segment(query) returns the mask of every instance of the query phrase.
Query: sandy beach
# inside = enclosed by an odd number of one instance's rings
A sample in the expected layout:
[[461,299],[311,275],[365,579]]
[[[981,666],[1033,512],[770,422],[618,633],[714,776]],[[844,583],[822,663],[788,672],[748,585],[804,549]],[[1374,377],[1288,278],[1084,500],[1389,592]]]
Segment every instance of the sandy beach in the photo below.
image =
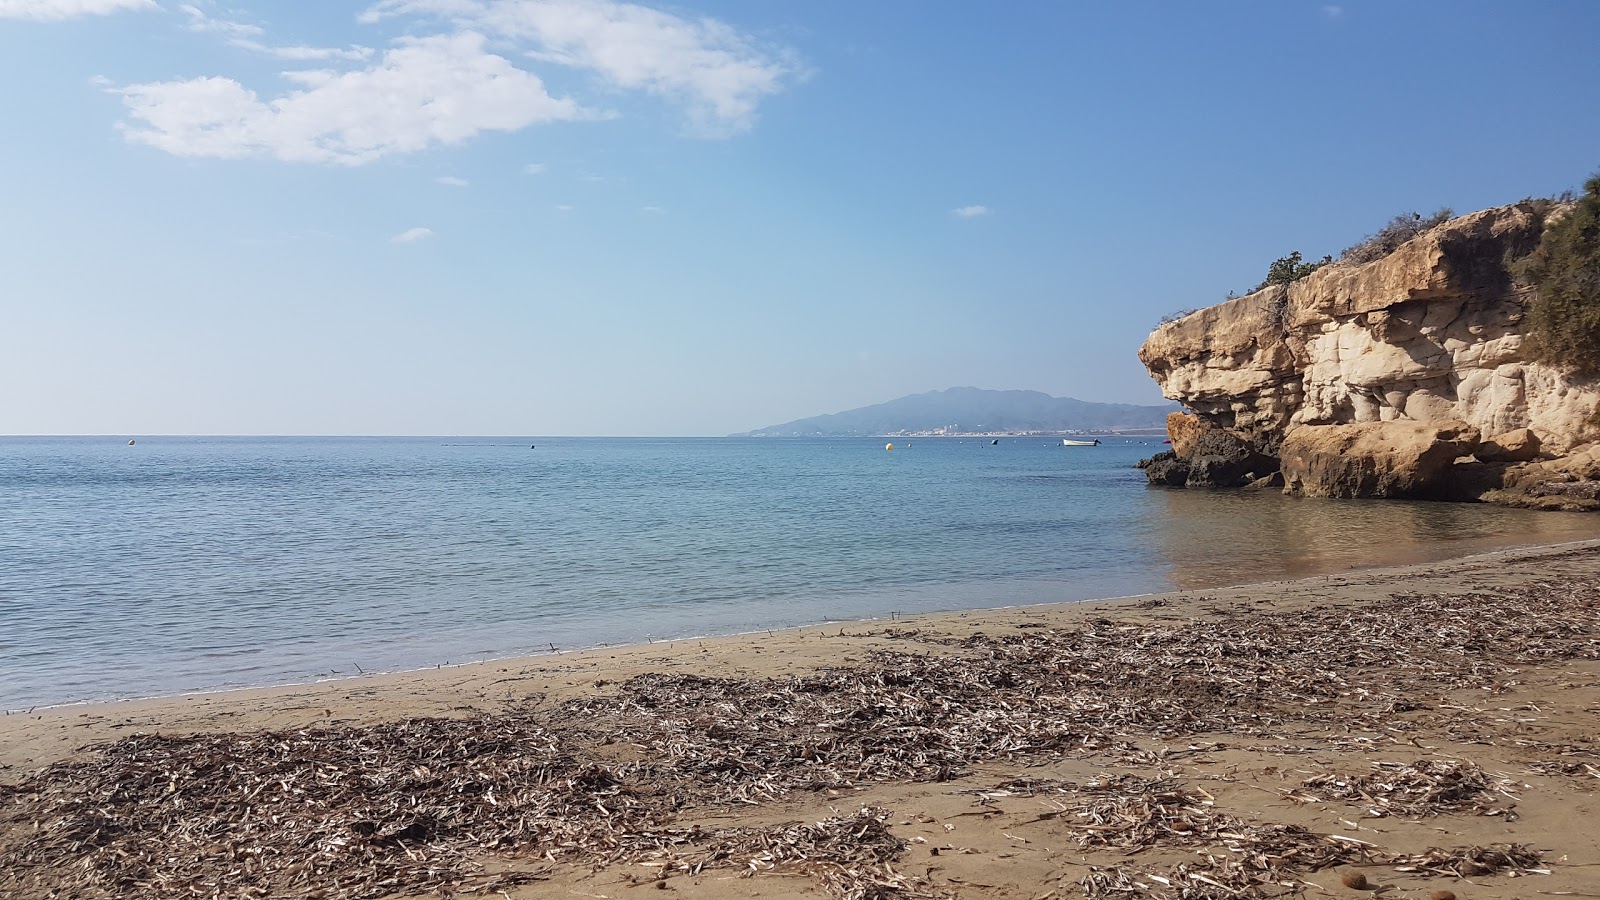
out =
[[0,717],[0,897],[619,897],[657,888],[702,897],[1263,897],[1297,893],[1474,899],[1600,895],[1600,541],[1486,554],[1452,562],[1110,601],[901,618],[714,639],[615,648],[301,686],[34,710]]

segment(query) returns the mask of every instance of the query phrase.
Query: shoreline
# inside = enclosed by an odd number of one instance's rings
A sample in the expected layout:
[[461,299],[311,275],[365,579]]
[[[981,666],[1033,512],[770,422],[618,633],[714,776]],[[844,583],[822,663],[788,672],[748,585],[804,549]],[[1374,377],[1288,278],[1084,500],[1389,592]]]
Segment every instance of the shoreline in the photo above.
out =
[[[159,455],[47,449],[26,456],[41,474],[128,469],[127,492],[109,531],[67,558],[51,554],[72,542],[75,516],[111,514],[91,506],[52,516],[43,492],[25,496],[21,522],[38,503],[40,528],[18,532],[13,650],[0,665],[0,708],[14,709],[308,683],[366,672],[390,673],[571,650],[923,612],[1080,600],[1316,574],[1364,565],[1428,561],[1502,547],[1600,536],[1600,519],[1462,504],[1299,500],[1273,492],[1227,496],[1141,487],[1132,447],[1066,455],[1047,440],[1000,455],[956,453],[948,439],[929,443],[930,456],[899,461],[868,442],[834,448],[627,446],[614,442],[547,455],[519,449],[440,450],[427,442],[402,442],[391,448],[319,447],[313,442],[233,451],[192,445]],[[272,517],[252,508],[249,473],[280,464],[282,477],[310,485]],[[162,488],[167,472],[201,467],[233,487],[211,505],[194,478],[176,495]],[[397,528],[383,485],[392,484],[424,529]],[[820,519],[795,499],[829,497]],[[323,503],[321,491],[353,489],[346,503]],[[714,495],[739,501],[697,512]],[[635,478],[640,471],[671,473],[658,482]],[[598,483],[628,487],[591,496]]]
[[[1338,880],[1360,876],[1409,900],[1446,886],[1470,900],[1505,900],[1540,893],[1582,895],[1600,868],[1600,838],[1569,827],[1600,805],[1600,539],[1495,550],[1446,561],[1081,602],[940,613],[546,655],[309,684],[58,707],[0,718],[0,894],[25,897],[107,865],[122,878],[174,864],[215,880],[253,869],[214,869],[192,835],[235,833],[233,854],[290,865],[261,875],[271,896],[305,892],[294,873],[315,862],[355,896],[414,896],[436,890],[476,891],[518,900],[627,896],[622,889],[647,883],[709,900],[850,896],[838,883],[905,898],[1167,898],[1162,879],[1217,880],[1219,897],[1265,898],[1297,884],[1339,893]],[[293,791],[276,813],[316,840],[242,830],[254,807],[302,771],[334,773],[353,765],[378,772],[327,776],[337,793]],[[124,804],[101,851],[46,839],[76,831],[76,792]],[[375,845],[351,859],[348,827],[407,834],[466,816],[475,823],[416,842]],[[547,751],[558,780],[517,787],[526,759]],[[549,819],[547,790],[600,792]],[[397,864],[410,880],[375,893],[377,874]],[[229,813],[229,793],[250,786],[255,800]],[[403,811],[418,803],[441,810],[425,821]],[[80,882],[74,896],[119,896]]]
[[[424,675],[490,665],[525,665],[564,656],[605,653],[694,642],[721,641],[844,625],[849,626],[883,622],[902,623],[911,619],[937,619],[1011,610],[1123,603],[1150,597],[1171,597],[1203,591],[1235,590],[1312,580],[1355,573],[1383,571],[1405,572],[1425,567],[1442,566],[1500,554],[1577,547],[1589,544],[1600,546],[1600,537],[1568,541],[1513,543],[1453,556],[1395,564],[1391,563],[1349,567],[1319,566],[1324,572],[1252,581],[1221,580],[1140,593],[1089,597],[1079,600],[1055,600],[908,612],[891,612],[889,616],[837,617],[800,624],[633,642],[605,643],[529,653],[513,651],[502,656],[487,656],[459,662],[447,661],[429,666],[368,670],[326,678],[292,680],[155,693],[105,699],[89,699],[42,703],[0,709],[0,727],[6,718],[55,710],[110,708],[134,704],[149,705],[193,699],[312,688],[362,681]],[[1054,578],[1042,580],[1028,579],[1021,583],[1033,587],[1067,580]]]
[[1023,603],[973,609],[902,614],[889,617],[827,620],[800,626],[622,644],[501,657],[393,671],[377,671],[313,681],[235,687],[105,700],[87,700],[0,711],[0,775],[14,767],[18,733],[37,730],[23,725],[25,721],[60,724],[67,718],[106,718],[125,712],[153,718],[182,713],[189,704],[224,705],[318,697],[335,704],[339,693],[356,688],[394,692],[418,690],[466,690],[491,666],[497,674],[519,668],[527,678],[538,672],[557,672],[574,663],[593,667],[620,659],[619,665],[636,664],[642,657],[681,665],[679,645],[736,654],[752,649],[749,642],[796,640],[831,627],[844,629],[886,625],[940,630],[959,629],[974,622],[1034,613],[1053,619],[1084,617],[1093,611],[1151,602],[1164,606],[1182,599],[1227,597],[1251,591],[1308,589],[1340,578],[1393,576],[1400,580],[1433,580],[1514,555],[1553,556],[1571,551],[1600,550],[1600,538],[1585,540],[1519,545],[1435,561],[1353,568],[1307,576],[1061,602]]

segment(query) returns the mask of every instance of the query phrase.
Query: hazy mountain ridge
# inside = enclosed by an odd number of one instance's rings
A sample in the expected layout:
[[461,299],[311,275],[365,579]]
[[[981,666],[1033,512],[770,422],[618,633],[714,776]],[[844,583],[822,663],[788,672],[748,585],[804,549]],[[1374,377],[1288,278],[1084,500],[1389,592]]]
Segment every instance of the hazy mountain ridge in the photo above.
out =
[[1109,432],[1164,429],[1166,414],[1179,408],[1175,403],[1149,406],[1082,401],[1072,398],[1058,398],[1038,391],[978,389],[972,386],[906,396],[892,401],[836,413],[806,418],[733,435],[737,437],[821,437],[968,434]]

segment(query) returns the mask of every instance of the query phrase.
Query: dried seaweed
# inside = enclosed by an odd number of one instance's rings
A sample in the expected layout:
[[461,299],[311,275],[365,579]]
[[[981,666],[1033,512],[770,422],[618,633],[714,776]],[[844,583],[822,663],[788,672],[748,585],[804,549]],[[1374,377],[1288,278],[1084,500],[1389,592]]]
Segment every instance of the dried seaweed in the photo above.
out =
[[1600,779],[1600,749],[1590,745],[1578,745],[1519,739],[1514,742],[1520,746],[1539,752],[1541,757],[1527,764],[1531,771],[1544,775]]
[[[495,715],[410,720],[374,726],[195,736],[137,735],[96,748],[89,758],[48,767],[0,790],[0,896],[284,896],[358,898],[419,891],[469,893],[544,877],[541,867],[560,861],[596,866],[654,863],[659,871],[802,869],[841,897],[932,896],[938,888],[892,869],[898,849],[880,816],[745,832],[688,830],[678,823],[691,811],[863,784],[951,779],[983,761],[1047,762],[1067,755],[1152,765],[1165,757],[1131,742],[1222,735],[1282,741],[1290,726],[1318,729],[1322,745],[1368,750],[1428,716],[1450,717],[1451,728],[1498,728],[1485,714],[1428,709],[1423,699],[1468,689],[1499,691],[1521,665],[1600,657],[1600,586],[1575,580],[1508,591],[1398,597],[1365,605],[1212,615],[1161,624],[1100,619],[1071,630],[1038,629],[956,638],[901,631],[862,664],[766,680],[651,674],[546,713],[521,705]],[[1280,885],[1360,850],[1285,826],[1247,824],[1213,811],[1202,793],[1160,780],[1106,780],[1075,789],[1060,782],[1012,783],[999,789],[1051,796],[1061,821],[1090,826],[1091,844],[1135,849],[1160,843],[1217,852],[1147,884],[1176,897],[1238,896]],[[1497,783],[1455,797],[1476,782],[1470,770],[1448,775],[1413,767],[1423,780],[1403,781],[1391,770],[1351,788],[1375,807],[1411,815],[1473,810]],[[1140,891],[1107,874],[1092,891]],[[511,867],[490,877],[482,863],[498,855]],[[1491,865],[1465,857],[1417,866]]]
[[1303,874],[1358,859],[1394,866],[1396,871],[1424,877],[1549,874],[1538,852],[1522,844],[1430,850],[1422,854],[1372,859],[1357,852],[1358,846],[1314,837],[1290,828],[1274,840],[1271,832],[1285,826],[1267,826],[1268,832],[1223,836],[1227,855],[1204,851],[1198,860],[1178,864],[1165,874],[1137,871],[1124,867],[1092,867],[1079,884],[1088,900],[1137,897],[1152,900],[1216,900],[1269,897],[1300,892],[1309,885]]
[[1412,763],[1376,762],[1372,764],[1376,771],[1357,775],[1329,773],[1305,780],[1301,785],[1301,793],[1290,795],[1292,799],[1314,802],[1333,799],[1363,806],[1368,817],[1381,817],[1395,815],[1421,817],[1463,812],[1484,816],[1499,816],[1509,823],[1517,819],[1514,790],[1519,786],[1510,779],[1492,776],[1473,763],[1458,760],[1420,759]]
[[1120,868],[1094,868],[1079,884],[1090,899],[1140,894],[1156,898],[1198,898],[1257,896],[1267,887],[1298,887],[1301,874],[1368,857],[1364,844],[1317,834],[1297,826],[1251,823],[1213,809],[1214,799],[1199,789],[1182,787],[1169,779],[1145,779],[1125,775],[1084,786],[1084,795],[1076,804],[1064,806],[1061,820],[1076,836],[1081,848],[1109,847],[1131,853],[1156,847],[1197,847],[1200,859],[1180,864],[1167,873],[1136,873]]
[[658,870],[662,878],[674,875],[696,875],[709,868],[737,868],[746,876],[779,871],[805,873],[819,877],[830,892],[843,900],[872,897],[936,898],[949,895],[933,888],[927,880],[895,871],[890,865],[902,855],[906,843],[892,835],[886,825],[887,811],[867,807],[848,818],[834,818],[815,823],[752,828],[668,830],[629,839],[623,855],[629,860]]
[[[271,896],[292,892],[341,897],[379,897],[400,888],[435,888],[466,883],[480,870],[466,861],[474,853],[525,850],[551,859],[606,850],[617,832],[647,828],[659,820],[659,805],[621,782],[624,774],[577,760],[547,729],[521,715],[466,720],[416,719],[368,727],[177,737],[138,735],[99,748],[93,761],[48,771],[46,777],[24,786],[33,793],[25,813],[37,827],[23,845],[0,855],[11,877],[24,873],[75,872],[86,888],[109,894]],[[49,874],[31,886],[51,883]]]
[[1504,873],[1513,877],[1531,874],[1549,874],[1549,870],[1542,867],[1542,856],[1537,850],[1522,844],[1498,844],[1485,847],[1470,847],[1447,849],[1431,849],[1421,854],[1393,857],[1387,861],[1395,865],[1397,871],[1437,876],[1472,877]]

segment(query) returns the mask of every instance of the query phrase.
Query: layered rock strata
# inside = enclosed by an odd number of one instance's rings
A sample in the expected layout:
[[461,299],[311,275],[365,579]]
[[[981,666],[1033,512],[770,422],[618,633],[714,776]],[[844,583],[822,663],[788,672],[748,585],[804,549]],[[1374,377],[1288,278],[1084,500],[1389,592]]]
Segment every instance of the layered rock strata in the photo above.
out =
[[[1153,483],[1226,486],[1258,483],[1281,466],[1285,490],[1315,496],[1477,499],[1537,506],[1600,507],[1587,488],[1545,488],[1540,485],[1585,482],[1600,474],[1582,465],[1563,466],[1562,459],[1589,458],[1600,407],[1598,386],[1530,358],[1523,326],[1528,292],[1513,280],[1507,265],[1536,248],[1545,222],[1537,206],[1526,202],[1460,217],[1410,240],[1389,256],[1363,265],[1332,264],[1289,286],[1271,286],[1159,326],[1142,347],[1139,356],[1168,397],[1185,404],[1193,420],[1169,423],[1174,455],[1147,468]],[[1553,490],[1562,498],[1540,503],[1535,492]]]

